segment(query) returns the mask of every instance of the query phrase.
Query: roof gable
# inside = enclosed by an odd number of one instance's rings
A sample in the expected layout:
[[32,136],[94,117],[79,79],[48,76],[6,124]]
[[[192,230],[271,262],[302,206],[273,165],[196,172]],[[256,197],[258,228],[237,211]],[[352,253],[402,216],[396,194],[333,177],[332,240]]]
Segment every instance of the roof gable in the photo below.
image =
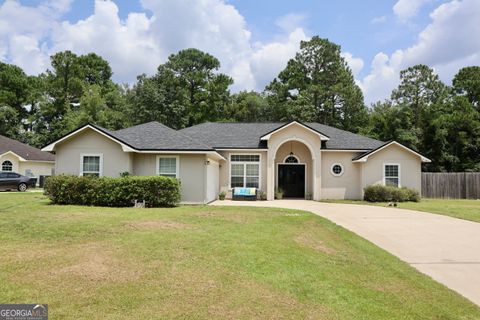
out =
[[17,156],[22,161],[54,161],[54,155],[50,153],[41,151],[41,150],[31,146],[10,138],[0,135],[0,155],[11,153]]
[[385,149],[393,145],[397,146],[408,152],[409,152],[419,157],[420,157],[421,161],[427,163],[432,161],[419,153],[395,141],[390,141],[385,143],[381,146],[377,148],[371,150],[365,153],[361,154],[357,156],[352,159],[353,162],[366,162],[370,156],[374,155],[380,151]]
[[109,139],[121,145],[123,151],[134,151],[133,147],[113,136],[111,131],[92,124],[87,124],[67,134],[55,141],[45,146],[40,150],[45,151],[54,151],[57,144],[67,140],[79,133],[88,130],[92,130]]
[[260,137],[260,140],[264,140],[268,141],[272,135],[276,133],[286,129],[291,126],[296,125],[303,128],[308,131],[310,131],[319,136],[320,140],[322,141],[326,141],[330,140],[330,138],[319,131],[297,121],[292,121],[290,122],[285,124]]

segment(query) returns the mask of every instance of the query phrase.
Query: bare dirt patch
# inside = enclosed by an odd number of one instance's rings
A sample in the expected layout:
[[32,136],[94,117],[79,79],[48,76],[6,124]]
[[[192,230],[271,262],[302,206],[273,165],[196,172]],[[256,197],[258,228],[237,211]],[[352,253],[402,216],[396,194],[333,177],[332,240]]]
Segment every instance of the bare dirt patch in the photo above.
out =
[[[293,318],[312,319],[329,319],[329,310],[321,304],[300,301],[292,295],[274,288],[266,284],[251,280],[235,273],[223,272],[211,274],[211,271],[200,268],[192,269],[174,268],[165,273],[169,276],[161,282],[170,290],[171,295],[157,307],[166,314],[170,313],[173,318],[200,313],[208,314],[211,319],[253,319],[257,318],[268,319],[289,319]],[[265,310],[264,306],[268,306]]]
[[118,258],[114,253],[114,248],[95,243],[80,245],[75,251],[71,253],[74,263],[60,269],[52,271],[53,275],[60,275],[77,276],[92,281],[106,281],[121,282],[137,280],[141,277],[142,273],[141,268],[137,268],[133,262]]
[[243,224],[246,224],[254,221],[256,217],[245,215],[244,213],[226,212],[202,212],[195,215],[202,218],[214,218],[221,219],[227,221]]
[[130,222],[126,225],[130,228],[137,230],[153,230],[170,229],[174,230],[187,229],[194,229],[195,226],[174,221],[164,220],[154,220],[150,221],[140,221]]
[[331,254],[335,253],[335,250],[327,246],[320,240],[313,235],[308,233],[303,233],[295,237],[295,242],[296,242],[302,246],[305,246],[317,251],[322,252],[327,254]]

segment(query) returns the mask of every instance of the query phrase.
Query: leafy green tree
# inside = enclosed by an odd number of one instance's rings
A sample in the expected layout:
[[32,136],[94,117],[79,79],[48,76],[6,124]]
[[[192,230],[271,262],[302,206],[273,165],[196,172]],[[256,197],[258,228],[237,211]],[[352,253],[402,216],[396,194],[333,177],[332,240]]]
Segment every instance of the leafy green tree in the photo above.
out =
[[363,95],[360,89],[355,83],[352,73],[345,60],[340,54],[341,50],[340,46],[316,36],[310,40],[301,42],[299,51],[294,58],[289,61],[286,68],[267,86],[266,91],[269,97],[270,107],[277,109],[271,113],[278,120],[288,120],[315,121],[356,132],[363,126],[367,118],[367,110],[364,104]]
[[124,90],[111,80],[112,72],[108,62],[101,57],[93,53],[79,56],[69,51],[55,53],[51,58],[52,68],[38,77],[39,94],[35,106],[36,111],[31,120],[33,130],[37,136],[31,139],[33,145],[42,145],[57,138],[81,125],[90,122],[105,126],[110,129],[118,129],[130,123]]
[[79,56],[77,62],[80,68],[80,73],[82,77],[84,82],[90,85],[97,85],[101,87],[108,87],[111,83],[111,78],[113,74],[110,66],[108,62],[101,57],[94,53],[90,53],[85,55]]
[[467,97],[463,96],[455,96],[449,102],[447,111],[442,114],[437,121],[442,130],[445,142],[445,150],[443,150],[442,156],[437,159],[438,163],[438,170],[453,171],[459,172],[466,171],[480,171],[480,163],[479,159],[480,149],[480,114],[473,106]]
[[266,120],[266,112],[268,108],[268,103],[263,95],[254,91],[242,91],[232,95],[231,98],[231,103],[225,107],[225,120],[241,122],[260,122]]
[[184,101],[182,92],[175,89],[179,87],[178,80],[171,73],[168,78],[164,73],[161,80],[159,77],[148,77],[145,75],[141,75],[137,78],[137,82],[131,90],[127,94],[130,107],[129,113],[133,122],[137,124],[152,121],[158,121],[173,128],[181,128],[185,126],[187,122],[187,107]]
[[453,87],[455,92],[460,95],[465,95],[468,99],[479,112],[480,110],[480,66],[471,66],[460,69],[458,73],[454,76],[453,83]]
[[230,94],[228,88],[233,82],[231,78],[224,74],[218,72],[221,63],[215,57],[196,49],[187,49],[169,56],[168,61],[158,67],[157,73],[152,77],[140,76],[134,88],[130,99],[133,103],[137,121],[142,122],[156,120],[174,128],[180,128],[208,121],[217,121],[223,118],[225,107],[228,103]]
[[401,142],[401,143],[412,144],[416,139],[415,135],[410,130],[406,129],[405,123],[409,121],[406,114],[402,112],[402,110],[396,106],[391,103],[391,101],[387,100],[383,102],[378,102],[373,105],[369,113],[369,123],[361,131],[361,133],[367,134],[377,139],[384,141],[395,140]]
[[0,125],[0,134],[15,138],[20,138],[20,134],[24,130],[22,120],[26,118],[29,112],[27,107],[30,100],[32,83],[31,78],[26,75],[21,68],[17,67],[17,66],[0,62],[0,119],[4,119]]
[[427,107],[440,103],[447,96],[447,87],[441,82],[439,78],[432,69],[425,65],[416,65],[400,72],[400,85],[392,93],[392,100],[395,104],[405,108],[409,115],[411,121],[411,125],[415,128],[419,128],[422,123],[422,115]]

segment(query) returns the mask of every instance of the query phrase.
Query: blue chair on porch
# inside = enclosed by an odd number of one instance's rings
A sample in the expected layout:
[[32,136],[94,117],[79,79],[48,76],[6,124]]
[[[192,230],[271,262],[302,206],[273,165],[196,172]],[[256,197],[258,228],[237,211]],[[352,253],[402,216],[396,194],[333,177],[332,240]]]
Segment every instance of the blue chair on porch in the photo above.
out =
[[253,201],[257,200],[257,189],[255,188],[241,188],[235,187],[233,190],[232,200],[244,200]]

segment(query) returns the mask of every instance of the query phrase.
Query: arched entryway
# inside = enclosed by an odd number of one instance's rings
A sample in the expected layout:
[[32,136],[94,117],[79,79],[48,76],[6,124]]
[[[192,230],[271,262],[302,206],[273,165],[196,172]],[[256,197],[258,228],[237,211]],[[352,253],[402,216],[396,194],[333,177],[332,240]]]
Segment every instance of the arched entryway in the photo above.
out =
[[313,166],[312,155],[308,147],[303,142],[295,140],[291,140],[283,143],[277,150],[275,156],[275,189],[277,190],[282,189],[284,198],[304,198],[308,195],[312,196],[313,186]]

